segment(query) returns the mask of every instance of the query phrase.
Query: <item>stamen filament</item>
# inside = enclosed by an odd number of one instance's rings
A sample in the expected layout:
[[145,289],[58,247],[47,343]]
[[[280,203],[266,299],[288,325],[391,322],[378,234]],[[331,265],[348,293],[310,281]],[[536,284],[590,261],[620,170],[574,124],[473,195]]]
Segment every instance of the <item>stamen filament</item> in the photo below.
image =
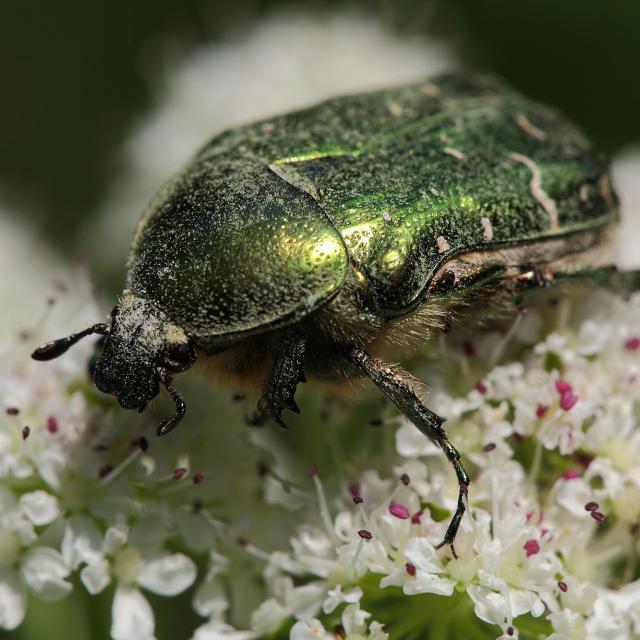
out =
[[315,487],[320,508],[320,514],[323,524],[328,535],[333,540],[335,536],[333,528],[333,523],[330,514],[323,487],[316,472],[312,476]]
[[101,488],[111,483],[116,479],[136,460],[144,453],[140,448],[136,448],[112,470],[101,479],[98,485]]

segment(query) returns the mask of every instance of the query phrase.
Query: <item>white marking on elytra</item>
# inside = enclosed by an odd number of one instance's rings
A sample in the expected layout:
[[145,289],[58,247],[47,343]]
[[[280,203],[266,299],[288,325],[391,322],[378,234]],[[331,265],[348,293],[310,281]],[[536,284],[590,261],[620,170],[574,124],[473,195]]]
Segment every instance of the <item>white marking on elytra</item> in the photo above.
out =
[[435,187],[429,187],[430,192],[435,196],[439,196],[440,194],[436,189]]
[[516,116],[516,123],[527,133],[539,141],[543,141],[546,137],[546,133],[541,129],[536,126],[530,122],[524,114],[520,114]]
[[450,250],[450,246],[448,242],[444,236],[439,236],[436,240],[438,248],[438,253],[443,253],[449,250]]
[[515,161],[523,164],[531,171],[532,177],[530,183],[530,187],[532,195],[541,205],[545,210],[549,216],[550,222],[550,229],[554,230],[558,228],[558,212],[556,202],[542,189],[541,182],[541,172],[535,162],[526,156],[516,153],[511,153],[509,157]]
[[294,166],[285,164],[272,163],[267,166],[272,172],[281,178],[286,182],[299,189],[306,192],[314,198],[318,198],[318,193],[315,185],[305,176],[299,173]]
[[452,147],[445,147],[442,151],[447,154],[459,160],[464,160],[465,158],[465,154],[459,150]]
[[420,90],[425,94],[431,97],[437,97],[441,95],[441,90],[438,86],[431,82],[427,82],[420,86]]
[[491,221],[486,217],[481,217],[480,221],[483,229],[483,236],[486,241],[491,241],[493,238],[493,227]]
[[587,183],[580,185],[579,196],[579,197],[582,203],[587,202],[589,197],[590,187]]
[[391,216],[387,210],[381,212],[382,217],[385,222],[391,222],[392,219]]

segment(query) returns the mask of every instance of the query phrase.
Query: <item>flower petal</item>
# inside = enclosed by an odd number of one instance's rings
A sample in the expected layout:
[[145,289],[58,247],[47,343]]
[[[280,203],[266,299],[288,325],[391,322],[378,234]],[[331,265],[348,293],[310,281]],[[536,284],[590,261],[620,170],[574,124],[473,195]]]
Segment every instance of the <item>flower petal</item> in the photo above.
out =
[[153,640],[154,636],[155,622],[153,612],[148,602],[138,589],[123,586],[119,585],[116,590],[112,607],[112,619],[111,636],[113,640]]
[[194,595],[192,603],[194,610],[200,615],[204,617],[220,617],[222,613],[229,608],[229,603],[226,596],[224,586],[219,578],[223,568],[214,565],[209,571],[205,578],[199,583]]
[[109,564],[105,559],[98,562],[84,567],[80,575],[81,580],[88,592],[92,595],[98,594],[110,583],[111,579],[109,571]]
[[262,602],[251,614],[251,627],[258,636],[262,637],[277,630],[281,623],[290,616],[289,609],[283,606],[273,597]]
[[15,571],[4,568],[0,570],[0,627],[4,629],[15,629],[22,621],[24,617],[26,609],[26,601],[19,578]]
[[138,575],[138,583],[143,587],[156,594],[170,596],[180,593],[189,587],[195,581],[197,570],[192,560],[183,554],[173,554],[171,555],[157,555],[149,559],[144,559]]
[[66,525],[62,543],[62,553],[68,565],[75,569],[82,563],[92,564],[98,562],[103,558],[102,546],[102,536],[95,523],[89,517],[82,515],[74,515],[68,521]]
[[213,619],[208,623],[198,628],[194,635],[193,640],[252,640],[258,637],[254,633],[247,631],[239,631],[235,629],[230,625],[222,621]]
[[290,640],[332,640],[336,636],[329,633],[318,619],[313,618],[313,619],[296,622],[290,632]]
[[402,426],[397,430],[395,435],[396,443],[396,449],[401,456],[408,457],[420,457],[424,456],[437,455],[439,452],[437,447],[407,420],[402,420]]
[[357,604],[349,604],[344,610],[342,614],[342,624],[347,634],[365,634],[367,625],[366,620],[372,615],[365,611],[361,610]]
[[45,525],[54,521],[60,514],[60,512],[57,499],[53,495],[41,490],[22,495],[19,500],[19,507],[31,521],[34,525],[39,526]]
[[21,565],[21,574],[28,585],[40,598],[46,601],[55,601],[63,598],[71,592],[73,586],[64,579],[69,575],[70,569],[61,553],[51,547],[39,547],[30,551],[24,558]]
[[127,542],[129,534],[128,528],[124,526],[117,526],[108,528],[104,537],[103,549],[106,554],[113,555],[123,547]]
[[295,588],[288,594],[287,603],[289,609],[294,616],[299,619],[305,619],[310,618],[316,615],[320,612],[322,604],[326,597],[327,593],[326,584],[322,581],[315,581]]
[[355,587],[343,592],[342,589],[342,585],[338,584],[327,592],[326,597],[322,605],[324,613],[328,614],[334,611],[338,606],[344,602],[351,604],[358,602],[363,594],[362,589]]

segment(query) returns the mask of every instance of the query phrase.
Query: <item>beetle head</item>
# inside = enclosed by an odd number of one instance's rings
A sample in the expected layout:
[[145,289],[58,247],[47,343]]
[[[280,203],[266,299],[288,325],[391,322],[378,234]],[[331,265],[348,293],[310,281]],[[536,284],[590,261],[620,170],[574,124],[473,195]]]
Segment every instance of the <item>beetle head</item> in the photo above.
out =
[[186,411],[186,406],[175,390],[171,375],[185,370],[194,364],[196,357],[195,350],[184,330],[169,322],[161,311],[146,299],[126,290],[111,313],[110,323],[95,325],[84,331],[46,344],[35,351],[31,356],[38,360],[48,360],[63,354],[70,346],[86,335],[98,333],[106,336],[100,357],[95,365],[94,380],[98,389],[114,395],[122,407],[142,411],[148,402],[158,394],[160,382],[164,384],[176,404],[176,414],[162,423],[159,430],[160,436],[175,427]]

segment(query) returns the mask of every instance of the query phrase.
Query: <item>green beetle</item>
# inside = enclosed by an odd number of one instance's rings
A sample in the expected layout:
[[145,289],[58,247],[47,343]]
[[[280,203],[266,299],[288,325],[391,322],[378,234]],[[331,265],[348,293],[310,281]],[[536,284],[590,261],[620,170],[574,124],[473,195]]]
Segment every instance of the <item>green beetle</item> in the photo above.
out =
[[604,159],[591,148],[579,130],[554,110],[527,99],[493,77],[482,75],[446,75],[424,83],[329,100],[313,107],[228,131],[210,141],[181,173],[160,190],[139,223],[130,254],[126,287],[108,321],[38,348],[32,356],[42,361],[59,356],[80,338],[97,333],[107,336],[93,376],[98,389],[114,394],[123,407],[142,410],[163,383],[176,403],[176,413],[159,425],[159,436],[172,430],[187,409],[171,377],[193,365],[198,355],[208,356],[225,375],[251,376],[264,371],[263,393],[251,421],[260,425],[272,418],[283,426],[282,409],[298,410],[293,395],[306,374],[328,380],[367,375],[422,432],[440,446],[455,469],[460,488],[457,508],[441,544],[452,546],[464,509],[469,480],[456,449],[448,441],[441,418],[422,403],[404,372],[372,356],[368,349],[419,343],[447,325],[459,306],[478,311],[493,307],[500,299],[565,278],[585,277],[621,288],[636,288],[638,275],[618,273],[604,252],[618,214]]

